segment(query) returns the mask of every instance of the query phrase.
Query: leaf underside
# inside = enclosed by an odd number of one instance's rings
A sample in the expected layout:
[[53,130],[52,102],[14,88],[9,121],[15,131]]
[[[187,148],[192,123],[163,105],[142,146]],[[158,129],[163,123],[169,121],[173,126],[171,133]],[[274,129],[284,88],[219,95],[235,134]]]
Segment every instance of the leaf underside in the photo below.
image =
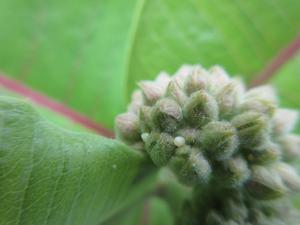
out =
[[136,177],[142,169],[144,163],[144,157],[139,153],[130,149],[117,141],[93,135],[68,131],[57,127],[40,118],[34,109],[26,103],[12,98],[0,97],[0,211],[0,225],[30,225],[34,224],[63,225],[95,225],[106,219],[137,196],[142,194],[150,185],[143,185],[143,179],[136,180]]

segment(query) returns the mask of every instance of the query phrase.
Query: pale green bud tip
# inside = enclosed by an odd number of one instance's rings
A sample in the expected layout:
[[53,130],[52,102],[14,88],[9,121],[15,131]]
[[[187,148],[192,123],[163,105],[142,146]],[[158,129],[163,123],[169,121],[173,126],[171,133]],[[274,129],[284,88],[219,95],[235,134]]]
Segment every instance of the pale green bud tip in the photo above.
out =
[[226,122],[211,122],[202,128],[201,138],[200,136],[201,142],[201,144],[202,148],[210,158],[219,160],[223,160],[229,158],[236,150],[238,146],[238,137],[235,129],[230,123]]
[[139,134],[140,130],[139,125],[139,120],[136,114],[132,113],[123,113],[125,114],[120,114],[120,115],[116,117],[116,129],[117,137],[123,140],[131,142],[131,141],[135,141],[139,140]]
[[298,120],[298,113],[296,110],[284,109],[277,109],[274,114],[273,117],[274,126],[274,130],[277,135],[284,134],[289,132],[292,131],[296,124]]
[[205,159],[201,153],[192,153],[190,157],[190,161],[192,168],[198,176],[200,182],[202,183],[207,182],[212,171],[211,172],[211,167],[207,160]]
[[249,162],[257,164],[265,164],[277,161],[281,159],[282,155],[281,149],[280,148],[278,144],[270,143],[272,142],[267,142],[267,143],[256,148],[251,148],[247,156],[247,158],[249,161]]
[[175,148],[174,141],[173,137],[167,134],[168,133],[163,133],[151,132],[151,134],[147,135],[145,143],[146,145],[146,150],[153,162],[158,166],[165,166],[169,161],[174,154]]
[[184,88],[187,94],[190,95],[195,92],[199,90],[203,90],[205,89],[207,85],[207,81],[208,77],[200,73],[203,72],[199,69],[200,70],[194,70],[190,76],[187,79],[184,85]]
[[151,115],[152,129],[157,129],[161,131],[171,132],[176,130],[179,125],[179,123],[182,119],[182,112],[181,108],[174,100],[170,99],[160,99],[153,108]]
[[242,110],[246,111],[250,110],[255,111],[272,116],[277,106],[277,97],[275,91],[271,86],[267,85],[263,86],[262,86],[251,89],[247,92],[246,93],[244,98],[244,102],[242,102],[241,107]]
[[263,114],[257,112],[251,111],[249,111],[238,115],[233,118],[232,123],[236,128],[240,139],[240,143],[245,146],[249,145],[253,147],[257,146],[262,144],[268,140],[269,132],[269,122],[267,117]]
[[285,160],[290,161],[296,160],[300,158],[300,136],[298,135],[292,134],[289,134],[282,136],[279,138],[279,142],[281,145],[283,152],[283,156]]
[[139,85],[142,90],[143,95],[145,104],[149,104],[152,105],[156,101],[163,95],[163,91],[164,91],[161,86],[158,86],[155,82],[145,81],[144,82],[140,82]]
[[161,87],[163,89],[165,89],[168,85],[171,80],[170,75],[169,77],[168,73],[164,72],[161,72],[157,77],[155,81],[157,85]]
[[245,97],[248,99],[259,99],[270,102],[275,103],[273,104],[277,103],[278,100],[275,89],[272,86],[268,85],[264,85],[262,86],[256,87],[251,89],[246,93]]
[[193,93],[187,101],[183,108],[184,117],[185,117],[187,122],[189,122],[192,126],[196,127],[200,127],[213,120],[217,120],[218,118],[218,106],[216,100],[206,92],[204,91],[200,91]]
[[242,158],[237,158],[229,160],[228,166],[229,174],[230,172],[229,180],[229,184],[234,187],[239,186],[245,182],[249,177],[251,173],[249,169],[246,161]]
[[221,114],[229,116],[234,113],[235,113],[238,108],[238,107],[242,100],[242,97],[245,92],[245,88],[243,83],[239,80],[234,79],[223,87],[218,90],[216,90],[216,99],[218,103],[219,107],[219,110]]
[[143,96],[141,91],[140,90],[136,90],[132,95],[131,102],[128,107],[128,111],[133,113],[137,114],[140,108],[143,104]]
[[176,80],[171,80],[167,88],[166,93],[166,97],[170,97],[172,99],[176,101],[181,105],[183,105],[187,98],[186,94],[184,92],[181,88]]
[[212,79],[218,84],[224,85],[228,83],[230,81],[230,77],[229,76],[224,69],[220,66],[216,65],[217,66],[214,66],[208,71],[212,74],[211,79]]
[[275,168],[278,172],[283,181],[286,185],[288,187],[293,191],[300,191],[300,178],[297,172],[294,168],[289,165],[285,163],[277,163],[275,166]]
[[170,167],[175,173],[178,177],[179,181],[183,183],[184,184],[191,186],[199,184],[203,184],[208,182],[210,177],[211,172],[211,168],[209,163],[208,162],[201,153],[197,152],[197,150],[193,149],[188,146],[184,146],[180,148],[179,147],[175,155],[172,159],[170,163]]
[[287,192],[287,188],[284,184],[281,178],[278,174],[274,169],[261,166],[253,166],[252,169],[252,174],[250,179],[248,183],[247,184],[247,189],[250,194],[255,198],[267,200],[268,199],[274,199],[282,196]]

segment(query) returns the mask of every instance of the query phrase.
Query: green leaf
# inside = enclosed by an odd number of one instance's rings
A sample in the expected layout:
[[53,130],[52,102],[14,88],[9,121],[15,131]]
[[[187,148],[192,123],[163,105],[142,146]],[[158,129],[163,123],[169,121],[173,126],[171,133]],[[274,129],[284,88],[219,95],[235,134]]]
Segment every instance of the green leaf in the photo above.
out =
[[[298,54],[276,74],[272,78],[271,82],[275,87],[276,88],[281,101],[280,104],[284,107],[286,107],[298,110],[300,114],[300,97],[299,93],[300,75],[300,54]],[[300,120],[296,129],[296,130],[299,134],[300,130]]]
[[119,112],[125,107],[124,81],[121,75],[123,66],[123,61],[127,45],[128,31],[131,24],[132,16],[136,0],[121,1],[117,0],[98,0],[88,1],[80,0],[64,1],[56,0],[50,1],[30,0],[26,1],[12,0],[0,0],[0,26],[1,30],[0,41],[0,71],[1,71],[58,100],[85,114],[90,118],[99,121],[108,126],[112,126],[114,117]]
[[207,67],[216,64],[222,65],[231,73],[243,73],[248,81],[260,71],[275,54],[295,37],[299,30],[300,12],[300,2],[292,0],[259,0],[245,1],[189,0],[185,1],[175,0],[96,0],[90,1],[76,0],[72,1],[2,0],[0,4],[0,26],[1,30],[0,41],[0,70],[38,90],[68,105],[95,120],[111,127],[115,115],[124,109],[130,93],[136,86],[136,80],[153,78],[161,69],[172,73],[183,63],[200,63]]
[[[35,108],[41,116],[45,118],[49,121],[59,126],[73,131],[90,132],[92,132],[91,131],[80,125],[70,120],[69,118],[59,115],[55,112],[51,110],[50,109],[39,105],[35,105]],[[20,99],[24,99],[24,97],[17,94],[13,92],[11,92],[4,88],[0,87],[0,96],[7,96],[16,98]],[[34,104],[33,102],[30,103]]]
[[0,225],[30,225],[34,224],[65,225],[95,225],[111,216],[122,208],[143,195],[145,191],[149,189],[151,183],[149,178],[145,179],[140,171],[144,171],[142,166],[146,164],[143,155],[136,151],[130,149],[117,141],[89,134],[67,131],[45,121],[37,113],[29,104],[16,99],[0,96],[0,215]]
[[137,80],[155,77],[158,72],[162,70],[173,72],[183,63],[196,64],[200,63],[207,67],[216,64],[222,65],[232,74],[239,73],[244,75],[247,80],[251,79],[254,74],[258,73],[275,54],[298,34],[300,17],[300,2],[292,0],[278,0],[274,1],[264,0],[241,1],[193,0],[181,1],[167,0],[163,1],[157,0],[145,1],[141,8],[129,54],[127,71],[124,71],[128,74],[127,84],[132,90]]

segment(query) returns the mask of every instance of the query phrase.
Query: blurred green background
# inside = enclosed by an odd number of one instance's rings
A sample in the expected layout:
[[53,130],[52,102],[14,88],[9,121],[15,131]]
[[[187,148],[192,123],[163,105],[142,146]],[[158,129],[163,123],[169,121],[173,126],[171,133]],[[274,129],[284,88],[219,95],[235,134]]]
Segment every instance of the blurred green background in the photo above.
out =
[[[60,102],[108,128],[112,128],[115,115],[125,110],[130,94],[135,87],[138,80],[154,78],[161,69],[172,73],[183,64],[201,64],[206,67],[218,64],[223,66],[230,74],[242,76],[250,84],[282,50],[298,38],[300,27],[300,0],[254,0],[250,1],[236,0],[188,0],[184,1],[174,0],[88,0],[0,0],[0,71],[4,75],[22,82],[35,90]],[[271,82],[277,86],[284,105],[299,108],[299,64],[300,56],[289,58],[281,69],[272,75]]]

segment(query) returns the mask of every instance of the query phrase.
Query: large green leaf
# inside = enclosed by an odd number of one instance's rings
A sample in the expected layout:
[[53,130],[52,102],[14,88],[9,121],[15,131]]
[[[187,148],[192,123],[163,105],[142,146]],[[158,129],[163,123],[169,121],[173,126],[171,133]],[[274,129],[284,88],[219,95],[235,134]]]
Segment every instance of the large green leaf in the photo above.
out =
[[32,87],[69,105],[99,122],[112,127],[114,116],[125,108],[126,98],[135,86],[136,81],[147,78],[153,78],[161,69],[173,73],[182,63],[200,63],[206,66],[221,64],[232,73],[243,73],[249,81],[253,75],[260,71],[275,54],[297,35],[300,25],[300,2],[292,0],[256,0],[248,1],[226,0],[222,1],[212,0],[125,0],[98,0],[88,1],[78,0],[68,1],[54,0],[49,1],[29,0],[25,1],[15,0],[0,0],[0,70],[13,77],[26,83]]
[[227,0],[223,1],[211,0],[189,0],[185,1],[163,0],[145,1],[141,11],[140,20],[136,29],[135,40],[132,44],[127,73],[129,77],[127,84],[132,88],[135,81],[143,78],[154,77],[161,69],[173,72],[183,63],[200,63],[205,66],[217,64],[223,65],[230,73],[241,73],[249,80],[255,74],[285,45],[297,35],[300,27],[300,2],[292,0],[278,0],[274,1],[264,0],[241,1]]
[[1,30],[0,37],[0,70],[7,74],[56,99],[67,104],[94,119],[111,126],[114,117],[124,106],[125,97],[121,94],[124,90],[124,81],[120,75],[122,72],[124,55],[127,47],[128,31],[131,23],[135,0],[120,1],[116,0],[95,0],[91,1],[77,0],[69,0],[65,1],[57,0],[46,1],[34,0],[0,0],[0,26]]
[[34,224],[53,225],[95,225],[109,217],[126,205],[140,196],[150,187],[149,183],[151,179],[145,181],[141,172],[145,164],[144,157],[138,152],[130,149],[117,141],[89,134],[68,131],[55,126],[42,119],[30,105],[22,101],[11,98],[0,96],[0,225],[30,225]]
[[[35,105],[35,108],[41,116],[45,118],[49,121],[53,123],[66,129],[68,129],[74,131],[80,131],[91,132],[91,131],[82,126],[79,125],[81,124],[76,123],[68,118],[58,114],[50,109],[39,105]],[[0,96],[7,96],[16,98],[20,99],[24,99],[24,96],[21,96],[17,94],[14,92],[8,91],[7,89],[0,87]],[[32,101],[31,104],[34,104]]]

